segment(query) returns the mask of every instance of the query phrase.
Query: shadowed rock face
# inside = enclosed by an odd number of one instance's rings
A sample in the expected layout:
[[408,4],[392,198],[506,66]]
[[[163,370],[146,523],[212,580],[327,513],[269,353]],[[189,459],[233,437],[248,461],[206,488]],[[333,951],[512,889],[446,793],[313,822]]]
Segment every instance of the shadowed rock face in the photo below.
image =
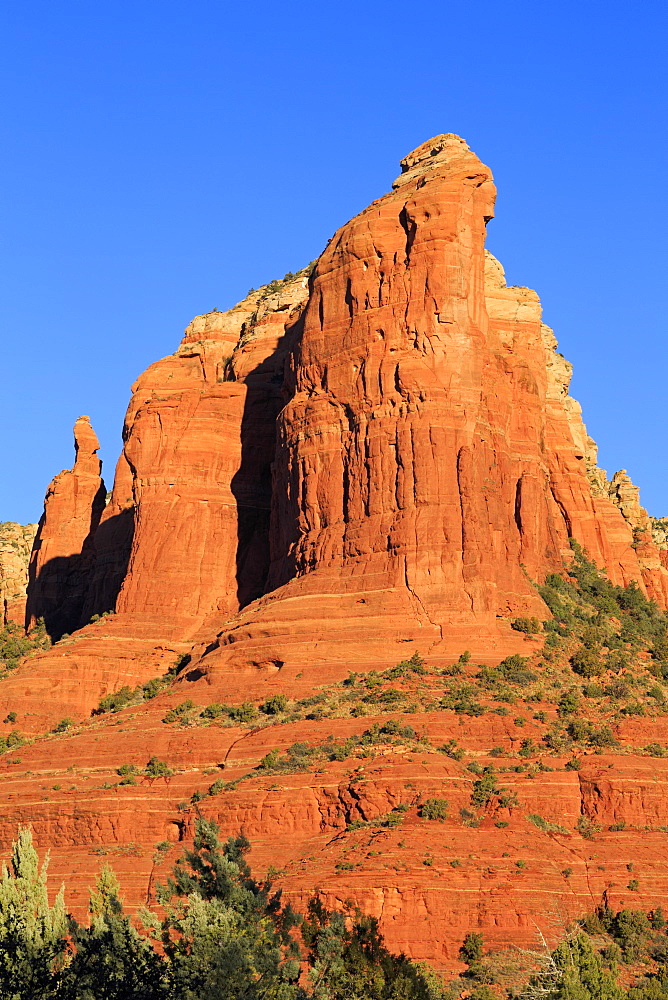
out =
[[[65,716],[90,720],[77,735],[62,735],[60,766],[81,767],[80,784],[50,803],[39,788],[53,749],[42,741],[22,750],[26,796],[3,807],[2,845],[8,846],[17,822],[31,822],[63,871],[77,858],[78,888],[92,879],[97,861],[81,866],[78,857],[93,844],[141,844],[142,859],[127,861],[126,881],[133,904],[150,898],[153,844],[192,836],[195,812],[174,808],[192,794],[228,835],[243,826],[257,845],[255,859],[287,866],[284,888],[300,904],[317,889],[331,906],[348,897],[379,918],[392,946],[452,966],[466,931],[483,928],[498,945],[533,943],[530,928],[552,908],[571,916],[597,904],[610,882],[586,843],[559,845],[524,819],[504,833],[489,815],[478,832],[454,820],[448,830],[451,858],[468,858],[459,874],[444,857],[437,878],[423,858],[444,847],[441,828],[421,822],[418,795],[448,795],[455,819],[470,802],[472,776],[436,749],[454,738],[481,756],[493,746],[513,755],[523,732],[543,733],[530,719],[520,732],[499,713],[473,719],[430,709],[419,715],[432,750],[390,751],[351,774],[347,762],[275,782],[256,767],[273,746],[358,734],[373,717],[287,723],[275,729],[168,728],[161,720],[185,695],[197,703],[260,701],[277,692],[297,700],[356,671],[386,668],[417,649],[437,668],[469,649],[472,668],[541,647],[509,626],[515,616],[549,617],[533,584],[571,561],[569,537],[576,538],[616,584],[635,581],[664,608],[668,605],[667,524],[648,518],[628,477],[619,473],[608,483],[569,389],[571,367],[558,353],[535,291],[506,285],[502,267],[483,247],[496,196],[490,172],[457,136],[444,134],[407,155],[393,189],[337,231],[312,270],[252,292],[232,310],[195,317],[176,352],[152,365],[134,385],[113,491],[106,505],[95,438],[86,417],[76,422],[76,464],[50,485],[31,563],[29,620],[44,615],[52,635],[78,630],[72,638],[28,659],[0,685],[0,716],[17,711],[24,732],[42,732]],[[517,781],[525,811],[572,828],[582,815],[596,822],[668,823],[668,763],[638,756],[647,740],[666,741],[665,719],[620,722],[615,732],[635,756],[592,757],[581,772],[547,770]],[[368,820],[409,799],[414,812],[408,850],[399,830],[387,834],[392,867],[381,857],[339,881],[347,849],[338,836],[352,819]],[[163,674],[182,653],[191,658],[168,693],[128,710],[122,731],[108,717],[89,719],[101,696]],[[142,766],[155,753],[176,765],[174,780],[105,792],[95,767],[105,768],[111,781],[125,759]],[[666,888],[657,831],[641,849],[659,901]],[[226,778],[251,778],[222,796],[204,799],[212,767],[225,760]],[[522,845],[534,852],[531,873],[514,869],[519,829]],[[609,863],[625,866],[629,846],[608,840]],[[96,613],[117,613],[79,629]],[[562,873],[577,855],[572,883]],[[318,865],[303,864],[317,849]]]

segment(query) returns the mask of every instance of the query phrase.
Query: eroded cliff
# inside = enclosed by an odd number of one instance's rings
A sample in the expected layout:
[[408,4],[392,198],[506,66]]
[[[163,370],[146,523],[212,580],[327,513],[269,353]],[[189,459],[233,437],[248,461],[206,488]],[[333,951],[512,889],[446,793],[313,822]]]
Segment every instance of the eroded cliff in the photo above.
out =
[[[624,472],[607,481],[569,388],[571,370],[543,319],[537,293],[506,284],[502,266],[483,247],[496,196],[491,174],[460,137],[443,134],[407,155],[392,189],[339,230],[312,267],[250,294],[233,309],[196,317],[176,352],[153,364],[134,384],[113,491],[105,496],[94,433],[85,417],[76,422],[76,465],[51,483],[31,562],[28,620],[43,616],[57,644],[28,658],[0,683],[0,718],[15,715],[23,733],[39,737],[18,756],[5,757],[2,843],[7,847],[19,822],[32,822],[38,839],[73,876],[78,893],[103,853],[112,854],[135,903],[152,898],[156,841],[188,839],[198,811],[214,817],[227,834],[243,827],[256,844],[256,862],[282,868],[282,885],[298,902],[317,890],[331,903],[349,897],[378,916],[392,946],[441,963],[453,963],[465,932],[481,927],[496,946],[533,939],[533,922],[590,908],[620,884],[622,859],[631,847],[642,860],[647,900],[661,894],[668,873],[652,854],[667,823],[664,762],[643,747],[650,741],[661,749],[667,737],[662,668],[644,676],[663,650],[653,604],[668,605],[668,548],[664,523],[648,517]],[[582,743],[587,761],[570,766],[563,715],[558,699],[576,683],[568,657],[579,655],[555,597],[556,633],[537,624],[552,619],[539,586],[553,573],[566,581],[565,615],[590,624],[599,612],[568,592],[575,538],[616,587],[608,598],[619,617],[593,640],[602,681],[576,697],[596,699],[597,725],[616,725],[611,743]],[[474,776],[500,756],[509,758],[506,797],[494,794],[481,814],[470,812]],[[643,724],[614,708],[616,651],[623,648],[636,688]],[[530,687],[520,695],[490,669],[513,653],[530,657]],[[277,748],[328,744],[334,756],[314,750],[305,769],[269,765]],[[428,663],[411,692],[392,666],[418,649]],[[619,625],[626,599],[653,624],[639,646],[630,623]],[[449,798],[447,825],[426,824],[421,809],[428,798]],[[157,753],[174,773],[157,779],[144,766]],[[137,767],[137,777],[120,783],[113,775],[126,762]],[[602,843],[590,844],[587,823],[608,827]],[[65,716],[79,725],[44,737]],[[406,830],[387,818],[402,806]],[[403,714],[384,735],[389,711]],[[556,660],[547,640],[563,642]]]

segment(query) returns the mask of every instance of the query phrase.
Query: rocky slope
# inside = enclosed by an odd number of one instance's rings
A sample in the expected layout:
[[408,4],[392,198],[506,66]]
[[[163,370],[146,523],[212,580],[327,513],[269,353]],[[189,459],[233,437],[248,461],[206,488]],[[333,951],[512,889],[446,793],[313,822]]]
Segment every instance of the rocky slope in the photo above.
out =
[[[0,684],[0,717],[15,712],[23,734],[43,734],[66,716],[80,724],[0,759],[5,770],[2,842],[8,845],[18,821],[29,822],[79,891],[105,851],[115,858],[136,904],[154,890],[154,843],[187,839],[198,808],[216,817],[226,832],[246,828],[259,863],[283,868],[285,888],[299,900],[318,889],[330,902],[349,897],[379,915],[391,945],[442,963],[453,962],[465,932],[481,927],[496,946],[531,939],[533,923],[590,906],[615,887],[628,850],[636,851],[655,895],[664,891],[665,871],[653,856],[665,818],[663,763],[632,750],[667,734],[661,711],[636,733],[632,720],[615,723],[629,756],[593,759],[582,771],[542,770],[519,779],[521,810],[495,804],[476,825],[465,820],[474,776],[436,748],[455,738],[484,766],[493,747],[515,757],[528,733],[541,740],[561,716],[538,690],[516,727],[497,714],[459,714],[433,693],[408,707],[413,738],[372,750],[352,767],[336,759],[278,780],[259,771],[235,785],[275,747],[353,737],[384,723],[395,698],[314,711],[324,685],[341,692],[350,672],[373,677],[419,649],[436,679],[467,649],[474,664],[492,665],[512,654],[532,655],[537,672],[552,668],[538,656],[545,636],[517,629],[517,620],[551,617],[536,586],[572,562],[569,538],[577,539],[616,586],[633,584],[664,608],[668,605],[668,537],[661,522],[649,519],[623,472],[607,481],[569,389],[570,365],[559,355],[534,291],[506,285],[502,267],[483,247],[496,193],[490,172],[457,136],[445,134],[407,155],[393,189],[336,232],[314,267],[258,290],[229,311],[196,317],[176,352],[151,366],[134,385],[112,495],[106,498],[94,434],[86,417],[75,426],[76,462],[51,483],[31,562],[28,621],[44,617],[56,645],[29,657]],[[614,826],[621,814],[625,823],[652,826],[646,837],[612,831],[601,846],[572,831],[580,817]],[[113,774],[124,762],[142,766],[157,754],[177,773],[119,783]],[[279,695],[293,707],[275,729],[257,728],[257,705]],[[224,726],[186,706],[165,724],[167,711],[188,702],[237,704]],[[421,804],[447,790],[451,818],[444,826],[424,822]],[[122,713],[91,717],[102,698],[127,687]],[[566,841],[526,820],[529,814],[569,827]],[[203,797],[224,762],[226,795]],[[402,827],[372,822],[406,805]]]

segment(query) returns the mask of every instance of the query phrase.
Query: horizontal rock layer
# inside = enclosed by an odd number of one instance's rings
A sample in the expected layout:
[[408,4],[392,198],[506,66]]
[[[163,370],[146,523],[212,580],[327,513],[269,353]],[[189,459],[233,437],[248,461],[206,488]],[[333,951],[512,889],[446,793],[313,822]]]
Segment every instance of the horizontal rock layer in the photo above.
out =
[[[152,365],[134,384],[112,495],[105,494],[93,431],[84,417],[75,426],[77,461],[51,483],[31,562],[28,620],[44,617],[57,644],[30,658],[0,684],[0,716],[17,711],[23,732],[41,733],[65,716],[88,720],[102,696],[162,674],[187,655],[172,693],[123,714],[123,730],[106,718],[21,750],[19,765],[0,757],[6,776],[0,842],[7,847],[19,822],[33,822],[40,847],[52,846],[57,870],[69,870],[80,894],[105,850],[122,875],[133,904],[150,899],[155,880],[152,844],[165,839],[178,843],[192,834],[195,810],[175,807],[210,782],[227,754],[226,777],[257,763],[276,741],[306,738],[298,725],[278,734],[164,728],[157,714],[187,695],[201,703],[263,699],[276,692],[299,698],[354,671],[384,668],[418,649],[439,667],[467,648],[481,664],[538,647],[509,627],[515,616],[549,617],[534,584],[571,563],[570,538],[576,538],[616,584],[635,582],[664,608],[668,605],[668,563],[664,522],[648,519],[629,480],[620,472],[609,482],[568,389],[571,374],[532,290],[506,285],[502,267],[483,247],[496,196],[491,173],[456,135],[432,139],[407,156],[393,188],[338,231],[313,267],[253,292],[233,309],[196,317],[177,351]],[[465,932],[482,928],[491,944],[532,943],[535,925],[590,908],[622,885],[621,858],[632,845],[655,896],[665,893],[666,873],[655,853],[666,817],[664,762],[635,757],[588,759],[586,769],[517,780],[522,810],[504,820],[491,815],[474,831],[458,818],[470,795],[470,778],[443,756],[426,752],[377,758],[362,779],[337,763],[324,774],[245,783],[205,808],[230,834],[243,827],[253,841],[256,862],[282,866],[285,891],[299,903],[317,888],[331,904],[349,898],[379,916],[390,945],[443,964],[453,963]],[[497,717],[449,724],[419,716],[435,740],[464,734],[479,754],[518,737]],[[105,790],[119,765],[164,755],[180,772],[172,779]],[[350,820],[372,818],[398,802],[408,802],[407,829],[386,831],[377,854],[367,834],[343,834]],[[611,832],[595,847],[572,831],[578,817],[657,827],[641,844]],[[424,824],[418,814],[415,791],[449,798],[452,818],[445,826]],[[570,829],[561,840],[542,832],[522,818],[531,810]],[[340,733],[354,721],[315,721],[307,734]]]

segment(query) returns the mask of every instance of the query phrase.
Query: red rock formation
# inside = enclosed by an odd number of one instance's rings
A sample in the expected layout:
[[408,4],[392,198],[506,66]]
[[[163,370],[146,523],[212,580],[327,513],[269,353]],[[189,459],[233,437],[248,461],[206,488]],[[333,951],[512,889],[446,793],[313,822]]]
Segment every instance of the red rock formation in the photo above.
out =
[[[77,892],[90,880],[98,850],[111,851],[136,904],[152,895],[154,843],[189,838],[197,810],[175,806],[207,788],[226,757],[225,778],[240,779],[274,747],[323,734],[323,723],[290,723],[270,731],[164,726],[165,709],[190,696],[199,704],[262,698],[276,690],[296,699],[355,670],[386,667],[417,648],[438,666],[467,648],[483,664],[540,646],[509,628],[514,615],[548,616],[533,584],[570,561],[569,535],[576,538],[617,583],[636,580],[664,606],[668,603],[665,537],[658,522],[641,525],[626,482],[599,471],[577,404],[568,395],[570,371],[530,289],[507,287],[500,264],[484,251],[485,227],[494,210],[492,174],[456,135],[434,138],[405,158],[395,187],[336,233],[312,272],[254,292],[234,309],[195,318],[177,352],[151,366],[134,386],[112,498],[102,511],[97,444],[79,421],[76,467],[53,480],[33,560],[30,613],[86,622],[93,612],[117,611],[24,663],[0,685],[0,716],[16,710],[24,732],[41,732],[66,715],[89,721],[77,735],[49,736],[22,750],[20,768],[4,756],[0,840],[7,847],[18,822],[33,822],[40,846],[53,846],[56,869],[72,871]],[[619,724],[632,751],[615,759],[591,755],[581,770],[507,775],[521,805],[470,828],[458,813],[469,802],[472,776],[434,748],[455,737],[485,764],[492,745],[514,754],[521,735],[544,736],[546,722],[526,719],[521,733],[499,715],[475,719],[425,713],[418,716],[432,745],[354,766],[336,761],[325,772],[264,778],[261,772],[199,806],[230,834],[243,825],[255,844],[255,861],[285,867],[284,887],[299,902],[317,888],[330,904],[349,897],[379,916],[390,945],[451,966],[465,932],[482,928],[490,944],[532,943],[534,920],[542,927],[553,908],[568,916],[623,892],[628,839],[609,829],[594,846],[573,831],[578,818],[655,827],[637,848],[650,905],[666,892],[666,874],[656,848],[668,820],[665,763],[636,753],[650,739],[666,740],[665,720]],[[114,719],[88,717],[103,694],[156,677],[187,651],[193,657],[168,695],[124,712],[122,737]],[[351,819],[370,820],[409,795],[408,831],[383,831],[380,854],[368,850],[376,832],[342,836]],[[108,789],[120,763],[143,764],[156,753],[178,771],[169,781]],[[418,815],[416,791],[449,797],[452,815],[446,826],[426,824]],[[326,718],[325,731],[341,737],[360,732],[372,721]],[[531,812],[568,829],[568,834],[547,833],[526,820]],[[140,859],[121,860],[130,843],[139,844]]]
[[268,521],[271,498],[271,463],[274,457],[275,419],[282,403],[281,388],[284,358],[289,345],[286,331],[306,294],[306,277],[290,282],[274,296],[255,293],[229,313],[212,313],[192,321],[177,353],[153,365],[137,382],[126,422],[124,455],[133,471],[133,495],[136,508],[136,523],[130,563],[116,610],[175,616],[197,624],[213,611],[228,615],[263,592],[268,564]]
[[[372,668],[416,645],[438,659],[467,648],[484,661],[522,648],[507,622],[515,615],[546,613],[532,583],[570,560],[569,535],[576,537],[618,583],[638,579],[665,605],[667,572],[651,539],[640,561],[631,528],[603,484],[577,403],[567,395],[571,366],[553,351],[557,341],[541,323],[539,298],[528,289],[506,287],[501,266],[484,251],[485,225],[493,213],[494,189],[489,171],[457,136],[442,136],[408,155],[393,190],[338,231],[317,263],[308,288],[305,275],[253,293],[234,309],[194,319],[178,352],[151,366],[135,385],[113,495],[94,538],[96,562],[90,571],[84,617],[116,606],[115,635],[131,639],[139,621],[170,648],[200,639],[204,655],[194,665],[206,685],[233,689],[293,682],[317,658],[322,676],[340,677],[352,663]],[[59,520],[53,534],[70,531],[66,503]],[[89,692],[91,707],[103,692],[94,683]],[[138,648],[137,682],[146,678]]]
[[570,561],[569,535],[578,539],[615,582],[644,581],[664,606],[668,576],[658,560],[647,573],[639,562],[629,525],[609,498],[591,488],[592,449],[576,402],[567,395],[570,367],[554,350],[557,341],[541,322],[538,296],[526,288],[507,288],[500,265],[484,251],[485,224],[493,214],[494,189],[489,171],[457,136],[444,136],[425,144],[407,158],[393,191],[373,204],[335,234],[316,266],[301,333],[291,360],[290,399],[279,416],[273,499],[272,560],[267,598],[225,626],[213,650],[210,644],[198,666],[209,683],[228,687],[251,663],[270,672],[280,667],[284,677],[318,659],[320,670],[375,665],[410,642],[438,658],[469,648],[476,657],[515,651],[507,619],[524,614],[546,614],[533,584]]
[[93,537],[105,505],[105,487],[100,475],[101,463],[97,455],[99,443],[86,415],[77,420],[74,427],[75,463],[71,471],[65,470],[56,476],[49,486],[31,557],[29,571],[30,577],[26,615],[29,627],[43,616],[50,634],[56,638],[79,627],[93,556]]
[[101,697],[126,685],[133,687],[166,672],[206,629],[206,619],[230,616],[264,589],[269,561],[269,517],[276,416],[282,404],[283,365],[308,288],[305,273],[259,290],[227,313],[213,312],[192,321],[177,352],[150,367],[135,385],[124,428],[125,447],[118,463],[113,493],[105,509],[95,439],[84,437],[87,424],[77,421],[78,459],[72,472],[60,474],[49,488],[44,516],[33,555],[30,612],[33,620],[44,614],[57,636],[86,624],[93,615],[116,610],[113,616],[78,631],[76,637],[30,659],[0,688],[0,712],[27,708],[26,728],[35,733],[68,716],[86,716],[97,707]]

